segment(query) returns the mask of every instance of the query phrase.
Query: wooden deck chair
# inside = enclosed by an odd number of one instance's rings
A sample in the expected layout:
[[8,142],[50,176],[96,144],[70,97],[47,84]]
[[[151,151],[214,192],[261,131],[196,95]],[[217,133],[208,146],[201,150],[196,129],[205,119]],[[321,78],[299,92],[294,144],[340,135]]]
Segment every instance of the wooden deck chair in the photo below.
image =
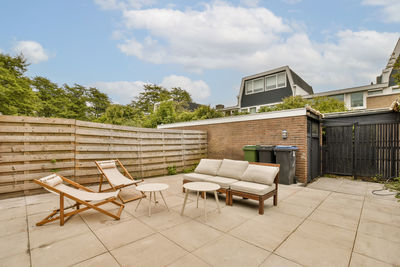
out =
[[[95,162],[101,174],[99,186],[99,192],[115,191],[119,189],[133,185],[137,185],[139,183],[144,181],[143,179],[139,180],[135,180],[129,173],[119,160],[96,161]],[[128,202],[146,197],[144,193],[140,191],[140,194],[128,199],[123,199],[121,195],[117,195],[124,204]],[[103,177],[106,179],[111,187],[105,190],[101,189],[103,181]],[[118,169],[116,163],[118,163],[124,172],[124,176]]]
[[[53,211],[46,217],[35,225],[39,226],[56,220],[60,220],[60,226],[63,226],[66,221],[74,215],[81,212],[91,209],[96,210],[115,219],[119,220],[121,213],[124,208],[124,205],[116,201],[120,191],[104,193],[98,193],[85,187],[58,174],[53,174],[42,178],[33,180],[35,183],[40,185],[50,192],[60,196],[60,208]],[[116,215],[102,209],[98,207],[110,202],[120,207]],[[72,200],[76,202],[75,204],[68,207],[64,207],[64,197]],[[63,182],[67,183],[73,186],[73,187],[65,185]],[[66,212],[67,209],[72,209],[72,211]],[[80,209],[80,205],[86,206]]]

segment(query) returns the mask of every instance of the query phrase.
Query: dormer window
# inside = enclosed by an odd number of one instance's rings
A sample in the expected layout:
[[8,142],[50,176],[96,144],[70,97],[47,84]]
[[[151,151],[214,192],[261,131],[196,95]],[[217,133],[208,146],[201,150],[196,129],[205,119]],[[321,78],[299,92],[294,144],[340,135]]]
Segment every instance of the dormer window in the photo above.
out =
[[262,78],[258,78],[260,79],[256,79],[248,81],[247,81],[245,85],[246,93],[246,94],[250,94],[262,92],[264,91],[264,79]]
[[266,90],[272,90],[284,87],[286,87],[286,74],[287,73],[283,72],[278,74],[267,76],[266,79]]
[[286,87],[286,75],[285,71],[280,73],[271,75],[268,76],[246,81],[245,84],[245,94],[247,95],[276,89]]

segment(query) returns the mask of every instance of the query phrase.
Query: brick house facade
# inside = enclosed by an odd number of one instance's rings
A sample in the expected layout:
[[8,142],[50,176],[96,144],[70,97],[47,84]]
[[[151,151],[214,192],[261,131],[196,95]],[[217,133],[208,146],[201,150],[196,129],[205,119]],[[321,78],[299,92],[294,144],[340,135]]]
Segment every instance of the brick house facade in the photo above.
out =
[[[296,153],[296,177],[301,182],[307,182],[308,173],[307,124],[307,120],[310,110],[304,109],[288,110],[273,112],[263,113],[232,117],[179,123],[158,126],[161,128],[168,128],[181,129],[200,130],[207,131],[208,141],[208,158],[219,159],[227,158],[230,159],[243,160],[244,156],[243,145],[292,145],[297,146],[299,150]],[[288,131],[288,139],[282,139],[282,130]]]

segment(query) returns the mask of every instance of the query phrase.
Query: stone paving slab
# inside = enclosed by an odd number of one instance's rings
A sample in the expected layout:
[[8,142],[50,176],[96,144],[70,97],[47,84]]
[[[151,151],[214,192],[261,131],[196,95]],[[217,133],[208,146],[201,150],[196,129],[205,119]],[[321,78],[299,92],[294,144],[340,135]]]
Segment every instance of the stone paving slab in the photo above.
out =
[[[144,198],[136,211],[137,201],[127,203],[119,221],[94,211],[84,212],[72,218],[61,228],[56,221],[39,227],[35,224],[48,214],[51,209],[58,207],[58,198],[53,194],[45,194],[0,200],[0,266],[212,266],[400,266],[400,205],[393,196],[379,196],[372,194],[372,190],[382,188],[380,184],[332,178],[321,178],[306,187],[295,185],[279,185],[278,206],[273,206],[271,198],[265,201],[265,215],[259,215],[257,202],[236,197],[232,206],[225,206],[225,197],[220,195],[221,214],[217,212],[215,201],[211,194],[206,200],[208,221],[204,221],[203,199],[196,208],[196,194],[190,193],[183,217],[180,213],[184,196],[182,192],[182,174],[148,179],[144,182],[160,182],[169,184],[169,189],[164,193],[170,212],[161,201],[157,204],[152,203],[152,217],[148,216],[148,200]],[[105,205],[105,210],[116,212],[114,205]],[[125,194],[139,193],[131,187]]]

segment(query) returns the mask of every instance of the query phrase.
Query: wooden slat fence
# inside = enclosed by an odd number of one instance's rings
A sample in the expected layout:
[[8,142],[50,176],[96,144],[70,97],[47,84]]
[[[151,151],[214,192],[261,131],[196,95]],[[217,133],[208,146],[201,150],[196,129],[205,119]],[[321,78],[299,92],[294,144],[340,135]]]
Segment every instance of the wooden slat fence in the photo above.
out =
[[99,173],[94,163],[95,160],[119,159],[135,177],[148,177],[167,174],[166,167],[175,165],[178,171],[191,167],[207,156],[207,133],[203,131],[191,130],[170,130],[139,128],[96,123],[67,119],[26,117],[18,116],[0,116],[0,194],[17,192],[27,194],[35,191],[39,187],[31,180],[56,172],[83,184],[98,182],[99,178]]

